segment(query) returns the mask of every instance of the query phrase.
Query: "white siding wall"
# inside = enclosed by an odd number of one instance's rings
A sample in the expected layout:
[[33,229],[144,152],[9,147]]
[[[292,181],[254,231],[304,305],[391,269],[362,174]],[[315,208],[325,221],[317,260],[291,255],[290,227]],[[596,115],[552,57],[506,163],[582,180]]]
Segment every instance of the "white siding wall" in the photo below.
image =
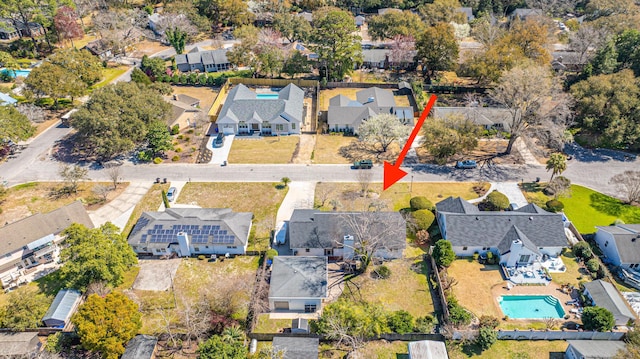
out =
[[[476,252],[480,254],[484,254],[488,251],[487,250],[483,250],[483,247],[462,247],[454,246],[453,249],[456,254],[457,257],[471,257]],[[494,251],[494,254],[498,252]]]
[[612,234],[608,232],[598,229],[595,235],[594,239],[598,246],[605,255],[614,265],[619,266],[621,265],[621,261],[615,241]]
[[324,249],[318,248],[310,248],[308,253],[305,248],[293,248],[293,250],[296,254],[294,255],[301,256],[324,256]]
[[275,310],[274,301],[284,301],[289,302],[289,312],[305,312],[305,305],[316,305],[316,309],[320,311],[323,299],[317,298],[295,299],[270,297],[269,302],[270,310]]
[[[223,255],[227,253],[231,254],[240,255],[245,253],[245,247],[238,246],[235,248],[229,248],[225,245],[219,245],[215,246],[209,245],[207,249],[205,245],[196,246],[192,245],[190,247],[192,255],[198,255],[202,254],[206,255],[215,254],[221,254]],[[199,251],[195,251],[195,247],[199,247]]]

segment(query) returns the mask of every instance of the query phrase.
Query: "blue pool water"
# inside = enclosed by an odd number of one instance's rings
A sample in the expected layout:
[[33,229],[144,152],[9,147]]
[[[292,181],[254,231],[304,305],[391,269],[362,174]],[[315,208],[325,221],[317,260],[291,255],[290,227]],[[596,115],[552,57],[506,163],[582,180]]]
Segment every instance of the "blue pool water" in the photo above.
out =
[[259,93],[255,95],[257,99],[278,99],[278,94],[276,93]]
[[514,295],[510,296],[503,296],[499,298],[499,304],[504,314],[510,318],[521,319],[563,318],[565,314],[564,310],[558,299],[550,295]]
[[2,73],[6,73],[8,72],[12,78],[18,77],[18,76],[27,78],[31,71],[30,69],[26,70],[15,70],[1,69]]

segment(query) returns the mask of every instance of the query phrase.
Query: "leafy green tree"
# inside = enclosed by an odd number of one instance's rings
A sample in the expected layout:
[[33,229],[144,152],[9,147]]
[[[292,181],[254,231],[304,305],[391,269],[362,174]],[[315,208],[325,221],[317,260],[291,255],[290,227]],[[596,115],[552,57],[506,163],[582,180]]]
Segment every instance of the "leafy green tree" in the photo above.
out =
[[239,26],[248,24],[253,22],[254,16],[249,10],[247,2],[240,0],[197,0],[195,3],[201,14],[209,18],[215,27],[233,25]]
[[281,180],[281,181],[286,188],[288,185],[291,181],[292,180],[288,177],[283,177]]
[[126,239],[120,234],[120,230],[114,224],[108,223],[98,228],[89,229],[79,224],[73,224],[64,232],[67,237],[65,242],[68,246],[61,252],[61,257],[65,264],[60,270],[62,280],[69,287],[84,290],[92,283],[104,282],[114,287],[122,283],[124,274],[127,270],[137,263],[136,255],[128,244]]
[[448,23],[454,21],[461,23],[465,23],[467,19],[455,10],[461,6],[458,0],[435,0],[432,2],[423,4],[418,7],[418,11],[428,26],[433,26],[439,23]]
[[565,171],[567,166],[567,157],[561,153],[552,153],[547,161],[546,166],[547,171],[553,171],[551,176],[550,181],[552,181],[555,175],[558,175]]
[[49,306],[51,301],[34,286],[25,286],[17,289],[8,294],[6,300],[6,304],[0,307],[0,327],[4,328],[8,328],[15,331],[22,331],[28,328],[37,328],[41,326],[41,321]]
[[543,23],[535,19],[528,19],[525,21],[515,20],[511,25],[508,32],[498,41],[513,51],[517,51],[538,65],[545,66],[551,61],[551,55],[548,50],[549,44],[548,27]]
[[400,141],[408,136],[411,131],[411,128],[401,123],[399,119],[394,115],[381,113],[370,118],[361,124],[358,129],[358,134],[360,139],[373,145],[379,153],[383,153],[387,151],[390,145],[396,141]]
[[616,148],[628,148],[635,149],[640,148],[640,80],[634,77],[632,70],[626,69],[614,74],[594,76],[573,85],[570,90],[576,100],[576,118],[579,126],[594,136],[594,145]]
[[151,88],[131,82],[129,83],[121,82],[116,84],[103,87],[94,91],[91,99],[72,115],[71,124],[78,132],[78,142],[84,144],[88,152],[101,158],[106,159],[123,152],[131,150],[146,139],[149,125],[155,121],[165,121],[170,112],[170,105],[164,101],[158,92]]
[[166,74],[166,68],[165,62],[162,58],[158,57],[151,58],[146,55],[145,54],[141,60],[141,65],[140,69],[146,73],[150,77],[154,79],[162,75]]
[[72,316],[72,321],[76,328],[82,347],[88,350],[99,352],[104,359],[117,359],[124,353],[126,343],[136,335],[141,327],[141,315],[136,304],[121,292],[114,292],[107,294],[104,298],[92,293],[83,304],[79,306],[78,311]]
[[247,358],[248,352],[246,347],[242,341],[225,341],[222,336],[214,335],[206,341],[201,344],[198,349],[199,359],[219,359],[223,358],[228,359],[243,359]]
[[361,37],[356,34],[356,28],[354,20],[350,13],[331,7],[326,7],[313,12],[313,20],[314,28],[312,34],[311,39],[314,44],[313,48],[318,55],[319,68],[322,76],[329,81],[337,80],[341,80],[353,71],[354,67],[362,63],[362,53],[360,43]]
[[28,139],[35,134],[35,128],[27,117],[21,113],[13,106],[0,106],[0,139],[7,139],[16,142]]
[[152,82],[150,78],[140,69],[136,67],[131,73],[131,81],[141,84],[146,85],[150,85]]
[[593,307],[588,307],[584,308],[582,315],[582,320],[585,330],[592,330],[601,332],[610,331],[615,324],[615,320],[613,315],[610,311],[605,308],[595,306]]
[[153,152],[154,156],[159,153],[162,153],[169,150],[173,149],[172,138],[166,125],[164,122],[154,121],[148,127],[147,138],[149,149]]
[[442,240],[437,241],[434,247],[433,253],[433,257],[437,265],[443,267],[449,267],[455,259],[455,253],[453,250],[451,242],[442,239]]
[[589,75],[593,74],[596,75],[607,74],[611,74],[615,72],[619,64],[618,61],[618,53],[614,41],[610,40],[605,43],[596,53],[596,54],[590,63],[591,66]]
[[422,69],[429,82],[432,80],[438,71],[446,71],[454,69],[458,58],[459,49],[458,44],[455,38],[452,26],[446,23],[438,23],[437,25],[427,28],[418,35],[416,43],[417,58],[422,61]]
[[281,13],[276,13],[273,18],[273,28],[281,33],[280,34],[290,42],[300,41],[305,42],[311,35],[312,28],[309,22],[302,17],[290,13],[285,12]]
[[435,118],[429,121],[426,121],[422,128],[423,139],[421,144],[434,158],[437,163],[444,164],[452,157],[456,155],[465,153],[476,148],[477,144],[477,138],[480,133],[480,127],[461,117],[451,116],[446,119],[441,119]]
[[257,54],[257,58],[259,66],[259,72],[266,74],[271,77],[275,75],[279,75],[282,70],[283,65],[284,61],[284,55],[283,51],[279,48],[274,46],[261,46]]
[[2,51],[0,51],[0,66],[4,67],[9,70],[19,69],[19,65],[15,59],[10,53]]
[[471,324],[472,314],[459,304],[457,300],[454,296],[450,295],[447,299],[447,306],[449,310],[450,318],[451,323],[456,326],[463,326]]
[[482,209],[488,211],[499,211],[506,210],[509,206],[509,200],[507,196],[502,193],[495,190],[490,193],[487,196],[482,202]]
[[58,108],[59,98],[70,97],[74,97],[82,95],[87,90],[87,86],[76,76],[70,73],[65,69],[60,66],[45,61],[41,66],[34,68],[26,79],[25,82],[27,89],[38,96],[46,96],[51,97],[54,101],[54,107]]
[[388,317],[388,325],[391,331],[400,334],[404,334],[412,332],[414,327],[414,319],[412,315],[408,312],[404,310],[399,310],[391,313]]
[[479,332],[476,342],[482,350],[486,350],[490,348],[497,340],[497,332],[493,328],[485,327],[480,327]]
[[176,27],[165,30],[165,34],[169,42],[176,51],[177,54],[182,54],[186,45],[187,33],[183,31]]
[[587,260],[588,260],[593,256],[593,252],[588,242],[584,241],[579,241],[581,242],[576,243],[572,248],[573,253],[579,258],[581,258],[586,261]]
[[73,48],[58,50],[46,59],[51,63],[59,66],[69,73],[74,75],[88,86],[93,85],[101,80],[103,76],[102,73],[103,67],[101,61],[95,56],[86,50],[78,50]]
[[393,39],[395,36],[400,35],[407,36],[419,33],[424,29],[424,25],[419,15],[416,14],[410,11],[405,11],[401,12],[388,12],[384,14],[371,17],[367,22],[369,36],[374,40],[378,40]]
[[288,75],[292,78],[294,78],[296,74],[300,74],[304,73],[309,72],[311,68],[309,60],[298,50],[292,52],[294,53],[286,59],[282,68],[282,72]]

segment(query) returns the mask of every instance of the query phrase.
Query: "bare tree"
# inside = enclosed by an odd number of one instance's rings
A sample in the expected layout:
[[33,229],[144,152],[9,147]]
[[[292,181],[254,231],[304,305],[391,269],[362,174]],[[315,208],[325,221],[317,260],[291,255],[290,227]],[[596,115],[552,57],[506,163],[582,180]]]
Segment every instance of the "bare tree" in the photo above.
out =
[[318,182],[318,186],[316,188],[316,197],[319,202],[319,207],[324,207],[326,203],[333,194],[335,190],[335,185],[331,183],[326,183]]
[[109,194],[112,189],[109,187],[101,184],[97,184],[92,188],[93,193],[101,197],[104,202],[106,202],[108,194]]
[[67,182],[69,191],[77,194],[77,189],[79,182],[89,180],[88,173],[88,169],[82,167],[78,165],[63,165],[59,171],[59,175]]
[[32,104],[25,103],[18,105],[16,109],[22,114],[26,116],[31,122],[37,123],[41,123],[45,121],[45,114],[44,110],[40,107]]
[[342,206],[341,202],[337,199],[333,199],[329,201],[329,203],[333,211],[335,211]]
[[366,198],[368,195],[368,190],[371,184],[373,178],[373,174],[371,171],[363,169],[359,169],[356,173],[356,178],[359,185],[361,191],[361,195]]
[[108,168],[107,171],[108,176],[111,181],[113,185],[113,189],[115,190],[116,189],[120,179],[120,165],[113,165]]
[[326,326],[327,338],[337,341],[336,347],[339,347],[343,344],[348,345],[350,354],[356,351],[362,346],[364,342],[361,336],[353,334],[354,331],[351,324],[342,319],[337,311],[331,311],[331,315],[323,315],[322,319]]
[[186,334],[187,340],[187,347],[190,347],[192,338],[199,339],[203,338],[209,332],[212,316],[211,311],[207,302],[203,297],[196,301],[193,300],[184,296],[180,296],[180,303],[178,316],[180,324],[180,329]]
[[527,6],[533,9],[540,9],[545,15],[554,16],[559,15],[563,15],[572,10],[575,5],[575,1],[569,0],[527,0],[526,2]]
[[286,354],[286,350],[285,348],[281,348],[273,347],[272,345],[268,345],[262,347],[259,352],[259,358],[262,359],[284,359]]
[[415,40],[413,36],[396,35],[392,41],[391,51],[389,53],[389,61],[392,67],[396,67],[398,72],[407,64],[411,63],[413,59],[415,52]]
[[163,15],[159,22],[158,30],[162,33],[163,39],[167,40],[166,39],[165,31],[177,29],[187,34],[187,37],[190,38],[197,35],[198,31],[197,27],[192,24],[188,17],[183,14],[168,13]]
[[548,195],[553,195],[555,200],[562,196],[570,196],[571,192],[571,181],[567,178],[563,176],[559,176],[552,179],[547,185],[544,192]]
[[579,54],[579,63],[582,64],[587,63],[595,54],[598,49],[606,42],[608,35],[605,29],[601,28],[595,28],[594,26],[587,24],[583,24],[578,31],[571,33],[569,45],[572,50]]
[[493,25],[489,18],[484,18],[477,22],[472,29],[472,35],[477,41],[481,43],[485,50],[493,45],[503,36],[504,30],[497,25]]
[[559,322],[559,320],[555,318],[549,317],[545,318],[544,317],[545,328],[548,330],[553,330],[558,326]]
[[111,48],[114,54],[122,53],[126,56],[127,48],[130,46],[142,35],[141,30],[147,26],[148,20],[148,15],[144,11],[137,9],[130,9],[126,10],[121,10],[101,11],[93,16],[93,21],[94,27],[101,37]]
[[640,171],[627,170],[612,177],[609,182],[615,185],[619,193],[625,195],[626,199],[626,203],[631,204],[636,203],[640,203]]
[[96,282],[89,284],[89,285],[86,292],[87,296],[91,294],[96,294],[102,297],[103,297],[111,292],[111,290],[106,282],[102,281],[98,282]]

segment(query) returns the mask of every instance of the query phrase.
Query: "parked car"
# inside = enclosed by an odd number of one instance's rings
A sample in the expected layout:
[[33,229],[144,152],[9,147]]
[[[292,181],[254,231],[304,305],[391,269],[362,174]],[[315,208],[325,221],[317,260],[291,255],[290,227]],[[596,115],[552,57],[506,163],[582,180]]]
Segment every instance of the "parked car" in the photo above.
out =
[[174,200],[177,194],[177,190],[176,187],[170,187],[166,194],[167,198],[168,201],[171,202]]
[[455,168],[462,169],[472,169],[477,168],[477,164],[476,161],[472,160],[465,160],[461,161],[457,161],[455,165]]
[[372,160],[361,160],[359,161],[355,161],[352,167],[354,169],[371,169],[373,166]]
[[213,146],[214,148],[218,148],[223,147],[224,143],[224,137],[225,137],[223,133],[218,133],[216,137],[213,142]]

